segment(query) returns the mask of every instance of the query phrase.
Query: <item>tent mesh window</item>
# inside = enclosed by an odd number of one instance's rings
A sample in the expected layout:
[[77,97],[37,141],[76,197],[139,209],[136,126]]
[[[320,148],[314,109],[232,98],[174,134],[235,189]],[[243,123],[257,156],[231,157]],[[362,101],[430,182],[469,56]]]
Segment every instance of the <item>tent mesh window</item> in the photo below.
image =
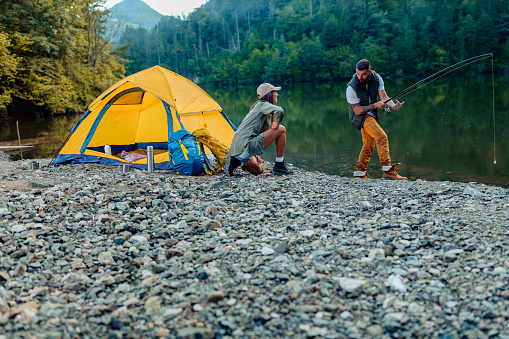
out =
[[143,99],[144,93],[145,92],[132,92],[125,94],[114,102],[113,101],[113,105],[134,105],[141,104]]

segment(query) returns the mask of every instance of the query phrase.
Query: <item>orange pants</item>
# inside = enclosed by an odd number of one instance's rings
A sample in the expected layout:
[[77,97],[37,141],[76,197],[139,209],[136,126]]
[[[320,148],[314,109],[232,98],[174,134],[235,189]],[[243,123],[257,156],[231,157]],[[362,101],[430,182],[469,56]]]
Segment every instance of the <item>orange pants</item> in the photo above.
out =
[[370,159],[376,145],[380,162],[382,166],[391,166],[391,161],[389,151],[389,145],[387,136],[383,129],[379,125],[374,117],[370,116],[367,116],[363,124],[363,128],[361,129],[363,144],[359,157],[357,168],[358,171],[366,171]]

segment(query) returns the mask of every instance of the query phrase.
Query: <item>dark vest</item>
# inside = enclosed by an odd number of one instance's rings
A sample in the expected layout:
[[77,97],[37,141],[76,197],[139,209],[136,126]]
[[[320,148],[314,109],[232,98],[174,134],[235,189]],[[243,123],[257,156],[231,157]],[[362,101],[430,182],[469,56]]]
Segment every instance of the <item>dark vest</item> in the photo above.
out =
[[[360,100],[360,106],[369,106],[369,98],[371,98],[371,103],[377,102],[379,83],[379,79],[376,73],[373,70],[372,73],[368,78],[368,90],[365,83],[360,83],[356,75],[355,74],[346,87],[351,86],[354,90]],[[360,115],[356,115],[350,104],[349,107],[349,115],[350,121],[354,127],[355,127],[360,131],[366,118],[367,114]],[[378,110],[374,109],[373,111],[376,119],[378,122]]]

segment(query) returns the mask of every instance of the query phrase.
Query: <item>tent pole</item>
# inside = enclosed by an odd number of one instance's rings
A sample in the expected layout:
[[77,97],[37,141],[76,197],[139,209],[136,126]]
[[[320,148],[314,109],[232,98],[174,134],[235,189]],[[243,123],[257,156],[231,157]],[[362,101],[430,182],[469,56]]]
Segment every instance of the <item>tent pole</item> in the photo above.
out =
[[51,166],[53,162],[56,158],[57,156],[60,152],[70,137],[73,133],[72,131],[71,131],[63,143],[55,154],[50,162],[47,166],[47,167]]

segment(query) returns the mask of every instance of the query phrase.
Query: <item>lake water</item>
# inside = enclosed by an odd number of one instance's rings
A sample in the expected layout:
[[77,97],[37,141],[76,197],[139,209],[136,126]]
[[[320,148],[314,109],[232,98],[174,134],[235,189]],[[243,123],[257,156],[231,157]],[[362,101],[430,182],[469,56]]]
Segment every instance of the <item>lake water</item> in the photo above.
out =
[[[450,76],[438,80],[398,100],[405,101],[405,105],[400,111],[381,115],[379,123],[388,135],[392,162],[401,162],[398,172],[412,180],[478,182],[509,187],[509,128],[507,123],[509,112],[509,81],[503,78],[495,79],[495,146],[491,75],[461,78]],[[303,169],[350,177],[355,169],[362,141],[360,132],[351,125],[348,119],[348,106],[345,93],[346,82],[322,84],[304,84],[282,85],[278,103],[286,110],[283,124],[287,129],[287,142],[285,161]],[[23,154],[24,158],[52,158],[80,116],[68,116],[55,119],[45,118],[19,121],[21,139],[35,138],[23,144],[36,144],[36,149]],[[232,122],[238,126],[256,98],[256,85],[224,89],[204,88],[222,107]],[[384,79],[388,95],[393,95],[413,84],[412,80],[400,81]],[[12,121],[0,128],[0,141],[17,140],[16,122]],[[382,174],[376,149],[367,168],[371,178],[380,178]],[[273,163],[275,159],[275,149],[272,145],[261,157]]]

